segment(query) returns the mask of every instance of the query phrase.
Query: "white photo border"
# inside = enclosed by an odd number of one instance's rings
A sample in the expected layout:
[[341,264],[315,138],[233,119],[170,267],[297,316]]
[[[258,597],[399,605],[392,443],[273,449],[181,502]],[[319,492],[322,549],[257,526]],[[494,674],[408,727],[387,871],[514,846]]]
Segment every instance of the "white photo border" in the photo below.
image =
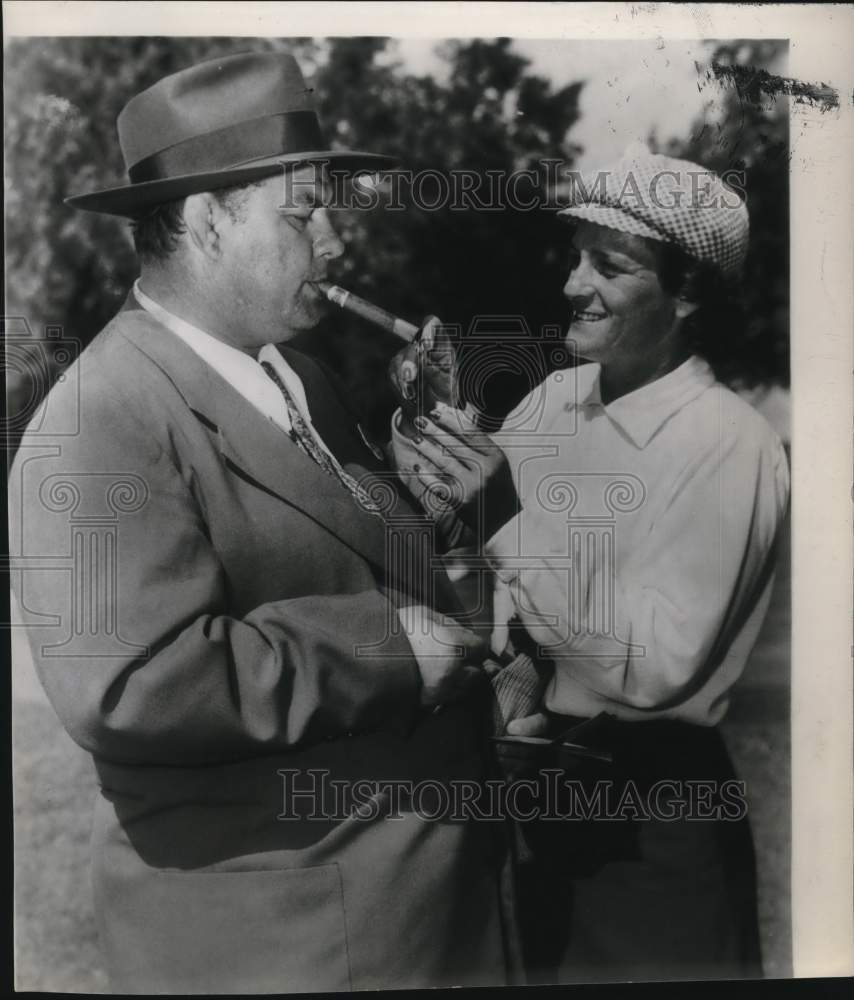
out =
[[840,93],[838,110],[791,102],[791,291],[793,600],[792,655],[792,881],[793,965],[795,977],[854,974],[854,896],[852,742],[852,578],[852,370],[854,366],[852,267],[852,223],[854,219],[854,6],[826,4],[789,5],[576,3],[273,3],[3,2],[4,38],[26,35],[210,35],[213,24],[220,35],[261,37],[372,35],[431,38],[472,37],[490,34],[541,39],[789,39],[789,75],[800,80],[825,82]]

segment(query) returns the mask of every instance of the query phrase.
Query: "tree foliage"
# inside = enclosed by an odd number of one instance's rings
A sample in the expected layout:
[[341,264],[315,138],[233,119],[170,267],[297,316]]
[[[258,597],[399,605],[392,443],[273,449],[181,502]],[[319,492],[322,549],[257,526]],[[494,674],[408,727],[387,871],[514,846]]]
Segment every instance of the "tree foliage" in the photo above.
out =
[[[741,290],[746,322],[744,330],[723,331],[713,361],[718,377],[735,385],[754,386],[762,383],[789,385],[789,117],[788,98],[760,93],[749,81],[762,76],[762,67],[783,54],[786,42],[769,40],[724,42],[714,47],[705,85],[719,91],[721,107],[714,121],[698,117],[687,140],[669,142],[666,152],[689,159],[718,172],[743,171],[745,191],[750,218],[750,243]],[[732,79],[725,71],[730,65],[744,68]]]
[[[125,223],[110,217],[76,212],[61,203],[67,195],[122,183],[124,169],[115,135],[115,119],[128,98],[163,76],[207,57],[248,49],[286,48],[296,55],[314,86],[322,120],[332,144],[396,154],[407,171],[447,172],[456,169],[507,174],[533,166],[544,155],[566,159],[565,136],[577,117],[578,84],[555,92],[547,81],[527,73],[527,61],[512,52],[509,40],[449,42],[443,48],[450,69],[447,84],[401,72],[385,38],[341,38],[319,43],[309,40],[158,38],[69,38],[13,41],[7,51],[7,100],[10,191],[7,206],[10,312],[27,317],[33,327],[60,322],[69,335],[87,343],[119,308],[138,270]],[[467,329],[475,315],[522,315],[533,332],[544,322],[565,322],[566,310],[561,298],[560,230],[548,213],[418,208],[409,184],[398,188],[404,204],[401,211],[345,212],[339,222],[349,252],[335,270],[341,283],[397,312],[417,319],[430,312]],[[335,315],[297,345],[329,362],[347,381],[355,404],[376,427],[383,424],[393,404],[383,373],[397,343],[347,316]],[[529,385],[510,379],[508,398],[497,398],[497,409],[507,409]],[[435,199],[428,177],[420,201],[429,204]]]
[[[124,183],[124,169],[115,133],[116,116],[129,98],[163,76],[208,57],[240,51],[281,49],[293,52],[313,86],[327,135],[333,145],[395,154],[414,177],[428,170],[416,197],[408,184],[401,187],[403,206],[397,211],[387,199],[375,211],[342,211],[337,220],[349,252],[335,266],[333,277],[346,287],[411,320],[433,313],[467,331],[475,323],[501,341],[480,401],[502,415],[555,364],[567,364],[566,354],[537,343],[545,328],[565,329],[569,313],[560,291],[566,279],[565,229],[547,209],[426,208],[452,171],[471,171],[482,179],[532,169],[550,157],[572,166],[571,128],[579,115],[580,82],[559,89],[535,74],[507,39],[447,41],[441,47],[447,78],[413,75],[395,62],[394,43],[382,38],[284,39],[74,37],[14,39],[6,47],[7,197],[7,314],[24,316],[35,331],[48,324],[62,324],[67,335],[87,343],[119,308],[138,271],[126,222],[70,209],[62,203],[68,195]],[[741,144],[720,155],[744,157],[749,173],[753,235],[750,351],[732,359],[727,376],[784,380],[786,290],[787,286],[785,192],[784,117],[744,104],[735,108]],[[400,343],[337,311],[297,345],[329,363],[345,379],[354,405],[377,431],[383,428],[393,404],[384,369]],[[700,130],[677,150],[714,167],[720,158],[712,134]],[[515,346],[526,326],[532,340]],[[490,197],[484,182],[480,201]]]

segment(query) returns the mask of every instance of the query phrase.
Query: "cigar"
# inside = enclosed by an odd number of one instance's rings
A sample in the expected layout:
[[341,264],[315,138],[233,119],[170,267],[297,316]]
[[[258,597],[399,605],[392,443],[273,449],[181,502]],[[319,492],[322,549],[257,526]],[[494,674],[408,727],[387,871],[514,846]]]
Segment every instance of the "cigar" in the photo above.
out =
[[346,311],[351,312],[409,343],[416,338],[419,328],[337,285],[324,281],[317,281],[315,285],[329,301]]

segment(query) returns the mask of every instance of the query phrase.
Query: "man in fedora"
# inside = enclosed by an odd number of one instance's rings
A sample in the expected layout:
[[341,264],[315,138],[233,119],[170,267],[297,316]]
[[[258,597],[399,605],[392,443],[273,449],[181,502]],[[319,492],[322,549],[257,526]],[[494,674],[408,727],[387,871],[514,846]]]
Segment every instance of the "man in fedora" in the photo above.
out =
[[[483,650],[474,634],[454,622],[455,598],[443,572],[392,557],[429,539],[431,522],[413,512],[358,433],[348,409],[315,363],[282,345],[318,321],[323,303],[314,285],[344,249],[329,219],[323,163],[352,172],[390,166],[383,156],[326,149],[306,85],[292,56],[255,53],[210,60],[163,79],[128,102],[117,122],[130,183],[68,200],[76,207],[130,218],[142,270],[125,306],[80,357],[75,378],[58,382],[21,444],[12,473],[11,549],[50,570],[23,573],[18,585],[40,678],[65,728],[93,756],[99,782],[93,837],[95,906],[112,986],[117,992],[246,993],[503,983],[506,975],[492,824],[472,822],[445,809],[450,781],[475,787],[482,776],[482,742],[470,694],[480,684]],[[406,785],[432,793],[407,797]],[[54,569],[67,556],[72,572]]]

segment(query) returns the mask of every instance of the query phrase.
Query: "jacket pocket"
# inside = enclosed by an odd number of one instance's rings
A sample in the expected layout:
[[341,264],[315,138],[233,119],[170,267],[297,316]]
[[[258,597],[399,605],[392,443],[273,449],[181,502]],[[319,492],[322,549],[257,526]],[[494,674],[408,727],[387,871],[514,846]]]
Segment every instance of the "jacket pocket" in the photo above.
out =
[[106,879],[100,886],[101,926],[112,989],[126,993],[278,993],[351,990],[342,883],[337,864],[309,868],[262,871],[151,871],[131,881]]

